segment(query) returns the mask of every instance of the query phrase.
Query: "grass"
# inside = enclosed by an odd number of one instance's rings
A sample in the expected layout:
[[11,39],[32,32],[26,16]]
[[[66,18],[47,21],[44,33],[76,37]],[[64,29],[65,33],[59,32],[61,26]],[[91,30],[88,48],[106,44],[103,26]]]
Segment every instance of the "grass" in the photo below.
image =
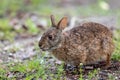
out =
[[[6,70],[2,69],[4,68],[0,69],[0,78],[4,79],[5,78],[9,80],[9,79],[13,79],[14,80],[14,79],[23,78],[26,80],[30,80],[34,78],[38,79],[39,78],[46,78],[44,77],[45,73],[45,69],[44,65],[40,64],[40,61],[36,60],[33,60],[29,61],[25,61],[25,63],[20,63],[12,65],[14,64],[11,64],[7,65],[6,69],[8,70]],[[9,71],[10,74],[15,74],[13,75],[8,77],[6,74],[9,74],[7,72]],[[24,77],[25,75],[25,79]]]
[[119,33],[120,35],[120,30],[118,30],[113,33],[115,34],[114,37],[115,49],[115,50],[112,57],[114,60],[119,60],[120,62],[120,40]]
[[0,40],[4,40],[2,39],[9,40],[13,40],[11,39],[15,36],[13,31],[12,33],[11,31],[12,29],[9,25],[9,20],[7,19],[0,19]]
[[[24,34],[22,33],[28,34],[26,33],[33,35],[37,35],[40,31],[41,30],[37,28],[35,24],[30,20],[32,19],[27,19],[25,22],[25,24],[28,28],[28,30],[23,30],[25,29],[21,27],[20,29],[16,29],[13,27],[19,27],[17,26],[10,26],[10,20],[7,18],[3,19],[0,19],[0,40],[5,40],[12,41],[12,43],[17,35],[18,37],[18,34]],[[14,29],[15,29],[15,30],[14,31]]]
[[[56,75],[54,74],[52,74],[51,70],[48,69],[52,66],[45,66],[45,65],[40,63],[40,60],[32,59],[34,60],[26,61],[23,63],[16,63],[18,64],[14,63],[8,64],[7,67],[3,68],[0,69],[0,79],[5,79],[9,80],[10,79],[14,80],[19,79],[29,80],[34,79],[38,80],[39,79],[45,80],[49,77],[51,77],[52,80],[56,80],[56,79],[60,80],[60,79],[63,74],[63,69],[62,64],[60,67],[59,65],[56,71]],[[13,76],[7,76],[8,73],[12,75]]]
[[90,72],[89,72],[88,76],[88,80],[92,80],[94,78],[97,80],[96,74],[98,73],[98,70],[94,69],[96,70],[94,70]]
[[38,34],[39,30],[33,22],[29,19],[27,19],[26,22],[26,26],[28,26],[28,32],[35,35],[36,34]]

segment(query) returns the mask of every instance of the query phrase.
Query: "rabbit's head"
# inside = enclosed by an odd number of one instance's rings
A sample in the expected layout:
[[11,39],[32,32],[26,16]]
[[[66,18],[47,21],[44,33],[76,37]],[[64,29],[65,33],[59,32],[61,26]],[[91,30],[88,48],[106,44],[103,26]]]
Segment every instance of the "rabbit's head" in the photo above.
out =
[[64,29],[67,25],[67,17],[63,17],[58,23],[57,25],[55,22],[54,17],[55,16],[51,15],[51,20],[52,26],[44,33],[43,34],[39,42],[39,45],[40,49],[43,49],[41,50],[46,51],[54,49],[60,44],[62,38],[62,34],[61,36],[62,33],[62,29],[63,31]]

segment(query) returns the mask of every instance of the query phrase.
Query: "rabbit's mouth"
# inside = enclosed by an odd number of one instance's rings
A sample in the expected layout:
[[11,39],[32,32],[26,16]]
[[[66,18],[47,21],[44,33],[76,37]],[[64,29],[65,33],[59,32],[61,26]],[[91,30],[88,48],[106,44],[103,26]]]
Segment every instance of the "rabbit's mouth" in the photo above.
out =
[[45,47],[47,48],[39,48],[43,51],[50,51],[54,49],[56,48],[54,47],[49,47],[51,48]]
[[55,49],[60,47],[61,45],[60,44],[57,46],[52,46],[49,48],[41,48],[42,51],[51,51]]
[[50,48],[46,48],[40,49],[43,51],[50,51],[54,49],[56,49],[56,47],[52,47]]
[[51,49],[47,48],[41,48],[42,51],[49,51]]

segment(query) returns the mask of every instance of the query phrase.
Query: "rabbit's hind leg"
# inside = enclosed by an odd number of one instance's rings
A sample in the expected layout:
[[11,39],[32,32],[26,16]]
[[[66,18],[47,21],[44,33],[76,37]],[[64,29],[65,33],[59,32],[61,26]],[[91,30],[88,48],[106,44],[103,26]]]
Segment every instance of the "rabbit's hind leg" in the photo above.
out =
[[110,67],[111,61],[111,54],[107,54],[105,65],[103,69],[108,69]]
[[111,63],[111,54],[107,54],[106,60],[106,64],[104,68],[107,69],[108,69]]

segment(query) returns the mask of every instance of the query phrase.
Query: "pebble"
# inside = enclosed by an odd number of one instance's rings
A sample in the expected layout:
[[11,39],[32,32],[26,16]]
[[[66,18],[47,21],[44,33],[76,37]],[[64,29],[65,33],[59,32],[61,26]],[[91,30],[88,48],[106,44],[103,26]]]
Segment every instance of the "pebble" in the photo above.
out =
[[0,58],[0,63],[4,63],[3,62]]

